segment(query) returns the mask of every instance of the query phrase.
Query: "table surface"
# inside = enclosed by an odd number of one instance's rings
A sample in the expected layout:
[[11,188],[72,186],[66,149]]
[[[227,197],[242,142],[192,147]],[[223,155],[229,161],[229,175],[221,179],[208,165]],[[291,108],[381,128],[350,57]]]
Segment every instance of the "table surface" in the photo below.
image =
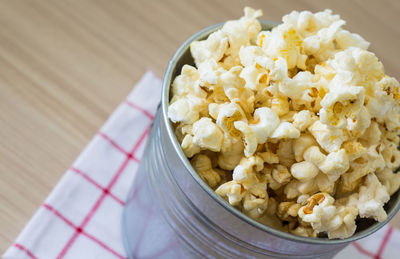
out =
[[[400,71],[396,69],[395,61],[400,59],[398,48],[400,33],[399,21],[400,1],[349,1],[264,0],[254,1],[196,1],[144,1],[110,1],[106,0],[88,1],[54,1],[24,0],[16,1],[2,0],[0,4],[0,205],[0,252],[4,252],[46,197],[66,170],[116,107],[126,96],[134,85],[147,69],[152,69],[160,78],[169,60],[178,46],[190,36],[201,29],[213,24],[240,17],[245,5],[263,9],[265,19],[278,21],[285,14],[293,10],[306,10],[316,11],[329,8],[338,13],[347,21],[346,28],[360,34],[371,42],[371,48],[382,61],[388,74],[400,78]],[[390,222],[393,226],[400,227],[400,215]]]

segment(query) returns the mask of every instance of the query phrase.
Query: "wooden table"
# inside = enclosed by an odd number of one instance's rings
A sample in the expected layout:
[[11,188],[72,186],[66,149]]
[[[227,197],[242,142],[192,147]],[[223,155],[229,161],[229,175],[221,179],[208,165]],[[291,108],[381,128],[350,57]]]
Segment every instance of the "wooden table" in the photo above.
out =
[[[161,77],[169,60],[179,45],[191,35],[203,28],[219,22],[240,17],[245,4],[264,10],[264,19],[275,20],[294,9],[299,10],[307,9],[314,11],[331,8],[348,22],[347,29],[359,33],[372,43],[371,48],[384,63],[389,74],[400,78],[397,62],[400,58],[398,47],[400,36],[399,20],[400,2],[395,0],[387,1],[307,1],[303,0],[289,1],[264,0],[254,1],[141,1],[111,1],[107,0],[89,1],[79,1],[1,0],[0,5],[0,201],[0,253],[8,247],[66,170],[114,109],[125,97],[146,69],[151,69]],[[395,226],[400,227],[400,216],[391,222]]]

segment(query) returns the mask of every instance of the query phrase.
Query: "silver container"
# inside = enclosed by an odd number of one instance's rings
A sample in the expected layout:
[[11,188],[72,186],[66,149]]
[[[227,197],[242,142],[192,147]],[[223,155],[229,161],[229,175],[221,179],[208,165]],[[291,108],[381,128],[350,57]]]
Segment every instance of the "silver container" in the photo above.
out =
[[[195,64],[190,54],[189,46],[192,41],[205,39],[209,34],[219,29],[224,24],[218,24],[207,28],[194,35],[179,48],[169,63],[163,80],[162,99],[150,133],[146,149],[138,173],[131,190],[127,204],[124,209],[122,231],[126,250],[130,258],[151,257],[174,258],[298,258],[331,258],[351,242],[369,235],[376,231],[387,223],[400,208],[400,197],[399,192],[395,193],[385,207],[388,214],[388,220],[379,223],[369,220],[361,220],[357,222],[358,228],[356,233],[352,237],[341,240],[330,240],[326,238],[310,238],[297,236],[277,230],[259,223],[241,213],[220,197],[199,177],[184,154],[176,138],[171,124],[167,116],[167,112],[170,96],[170,86],[174,78],[180,74],[181,68],[184,64]],[[270,30],[277,23],[266,21],[261,21],[264,30]],[[154,249],[154,254],[148,253]]]

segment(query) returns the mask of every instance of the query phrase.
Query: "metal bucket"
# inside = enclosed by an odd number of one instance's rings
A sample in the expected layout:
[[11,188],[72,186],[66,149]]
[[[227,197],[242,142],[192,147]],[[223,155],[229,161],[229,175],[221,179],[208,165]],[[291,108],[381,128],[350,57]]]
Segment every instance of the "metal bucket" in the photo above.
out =
[[[342,249],[351,242],[371,234],[386,224],[400,208],[400,198],[399,191],[395,193],[385,207],[389,218],[383,222],[377,222],[370,220],[359,220],[357,231],[352,237],[341,240],[330,240],[326,238],[311,238],[297,236],[277,230],[259,223],[243,214],[231,206],[214,192],[197,174],[184,154],[176,138],[171,124],[167,116],[167,110],[169,102],[170,85],[175,77],[180,74],[181,68],[184,64],[195,64],[190,54],[189,46],[192,41],[205,39],[209,34],[221,28],[223,24],[218,24],[207,28],[194,35],[181,46],[170,61],[164,77],[161,103],[151,129],[146,149],[138,173],[131,190],[128,201],[124,210],[122,230],[125,248],[130,258],[145,257],[182,258],[300,258],[331,258]],[[264,30],[269,30],[278,23],[266,21],[260,21]],[[151,229],[144,230],[152,236],[143,238],[144,225]],[[149,253],[153,248],[154,254]],[[146,217],[142,212],[146,210]]]

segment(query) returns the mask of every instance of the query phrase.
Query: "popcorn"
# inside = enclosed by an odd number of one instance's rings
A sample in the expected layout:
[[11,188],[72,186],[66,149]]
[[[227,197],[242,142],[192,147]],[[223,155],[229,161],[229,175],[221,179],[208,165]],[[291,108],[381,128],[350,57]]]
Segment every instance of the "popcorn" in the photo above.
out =
[[231,102],[239,104],[245,113],[248,114],[252,113],[254,110],[254,100],[255,102],[254,92],[250,89],[244,87],[245,81],[241,78],[239,76],[242,70],[242,66],[234,66],[227,71],[221,74],[219,79],[218,84],[222,86],[224,93]]
[[379,172],[376,172],[376,175],[383,186],[385,186],[390,196],[391,195],[393,194],[399,189],[400,185],[400,174],[398,173],[393,173],[392,169],[386,168],[385,169]]
[[343,147],[347,155],[350,162],[355,160],[357,159],[366,153],[367,150],[360,142],[356,141],[352,140],[354,141],[348,141],[343,143]]
[[303,180],[304,181],[310,180],[312,179],[318,174],[319,170],[313,163],[305,161],[301,161],[303,162],[296,163],[291,166],[290,171],[294,178],[295,178],[301,181]]
[[224,138],[223,145],[222,143],[221,151],[218,156],[218,166],[223,169],[226,170],[233,170],[239,163],[243,156],[243,152],[244,146],[242,142],[235,139],[225,134]]
[[294,119],[293,124],[298,130],[302,132],[304,131],[314,122],[315,118],[313,113],[308,110],[303,110],[295,114],[294,115]]
[[288,122],[283,122],[279,124],[279,125],[275,130],[271,136],[271,138],[281,139],[286,138],[297,138],[300,136],[300,132],[292,124]]
[[279,158],[280,164],[285,165],[283,166],[290,167],[295,161],[295,159],[293,149],[293,141],[291,140],[281,140],[279,143],[277,151],[277,154]]
[[365,107],[362,107],[359,114],[354,118],[348,118],[347,127],[353,137],[357,137],[361,136],[370,125],[371,123],[371,117],[368,111]]
[[256,64],[257,60],[257,59],[262,58],[265,56],[265,53],[261,47],[257,46],[253,46],[249,45],[251,46],[242,46],[239,51],[239,53],[240,63],[245,67],[250,67]]
[[239,204],[241,201],[245,193],[245,190],[243,186],[239,183],[235,181],[229,181],[219,186],[215,191],[216,193],[222,197],[227,197],[230,204],[234,206]]
[[331,57],[335,54],[336,50],[335,43],[337,33],[341,30],[341,27],[346,23],[342,20],[337,20],[330,24],[328,27],[322,28],[315,34],[305,38],[303,44],[304,51],[307,55],[311,55],[315,57],[319,61],[325,60]]
[[[303,71],[296,74],[292,79],[288,79],[286,74],[284,78],[283,77],[283,82],[279,84],[279,91],[286,95],[290,98],[296,100],[306,99],[302,101],[307,101],[311,102],[312,101],[310,97],[307,90],[314,87],[313,79],[313,75],[308,71]],[[281,66],[285,69],[284,61],[278,59],[275,63],[283,63]]]
[[270,109],[265,107],[263,108],[259,108],[255,110],[254,115],[254,120],[258,122],[257,123],[249,125],[249,126],[254,133],[255,133],[257,140],[258,144],[264,144],[269,136],[273,137],[273,136],[280,126],[279,122],[280,122],[279,118],[272,109]]
[[265,32],[265,36],[261,46],[266,54],[271,58],[283,58],[286,60],[288,69],[291,69],[297,67],[301,69],[305,69],[305,63],[307,56],[303,54],[301,50],[302,42],[296,30],[292,27],[286,24],[282,24],[277,26],[274,30]]
[[249,125],[242,121],[236,121],[233,126],[243,134],[244,142],[244,147],[245,145],[244,152],[245,156],[248,157],[252,155],[256,151],[257,145],[257,136],[252,130],[249,126]]
[[332,11],[328,9],[324,10],[325,11],[314,13],[314,14],[309,11],[303,11],[301,12],[293,11],[289,14],[283,16],[282,21],[293,26],[296,30],[300,32],[302,37],[305,37],[313,34],[323,28],[329,27],[332,23],[340,19],[339,15],[332,15]]
[[288,232],[294,234],[298,236],[309,237],[317,237],[317,233],[318,234],[312,227],[301,226],[301,225],[296,227],[292,227],[293,223],[296,223],[294,222],[290,222],[288,225],[289,229]]
[[195,102],[191,102],[188,98],[180,98],[174,102],[169,105],[168,114],[168,116],[172,122],[182,122],[186,124],[191,124],[198,120],[200,111],[199,107]]
[[301,180],[303,181],[295,180],[290,181],[284,188],[284,193],[287,199],[291,199],[305,195],[311,195],[317,192],[333,193],[335,186],[335,182],[330,181],[327,175],[323,173],[319,172],[314,178],[307,180]]
[[382,155],[376,151],[376,147],[372,146],[359,158],[353,161],[350,165],[350,170],[341,176],[341,181],[339,185],[341,192],[349,192],[353,190],[357,187],[361,180],[361,178],[367,175],[372,172],[383,170],[385,166],[385,161]]
[[258,157],[259,156],[263,159],[264,163],[273,164],[277,164],[279,163],[279,159],[278,155],[275,154],[269,151],[266,152],[258,153]]
[[282,220],[288,221],[292,221],[297,217],[299,209],[300,209],[301,205],[294,202],[281,202],[278,207],[277,216]]
[[304,159],[307,161],[312,163],[318,167],[323,173],[327,175],[330,181],[334,182],[344,173],[349,169],[349,162],[348,157],[344,149],[340,149],[339,151],[331,152],[326,156],[322,154],[317,146],[313,146],[309,148],[304,152]]
[[261,144],[265,143],[268,137],[276,139],[291,138],[296,138],[300,136],[300,132],[290,123],[284,122],[279,123],[279,117],[270,109],[265,107],[256,109],[254,113],[254,118],[257,123],[253,124],[247,124],[242,121],[238,121],[234,122],[235,128],[243,134],[245,141],[245,155],[250,156],[254,153],[257,147],[257,144]]
[[261,67],[255,64],[246,67],[241,71],[240,76],[245,82],[245,87],[252,90],[256,90],[260,88],[260,84],[265,84],[267,81],[269,76],[268,75],[268,71],[267,71]]
[[359,35],[354,33],[350,33],[350,32],[346,30],[342,30],[338,32],[337,31],[335,39],[340,49],[346,49],[352,46],[357,47],[361,49],[366,49],[369,47],[370,43],[368,42]]
[[262,10],[255,10],[246,6],[244,10],[245,15],[241,18],[239,20],[226,22],[221,31],[225,33],[228,37],[229,44],[228,55],[231,56],[235,63],[239,63],[238,53],[241,47],[249,44],[257,35],[261,30],[261,26],[257,19],[258,17],[262,16]]
[[215,187],[221,180],[221,178],[217,172],[213,170],[211,162],[211,159],[205,155],[199,154],[195,156],[192,158],[191,163],[193,167],[198,173],[203,180],[211,187]]
[[188,134],[183,139],[181,145],[182,149],[186,156],[190,158],[191,157],[200,152],[201,150],[200,146],[197,145],[194,140],[193,136]]
[[385,75],[382,64],[375,55],[367,50],[369,43],[359,35],[342,29],[346,22],[329,10],[315,13],[294,11],[282,18],[283,23],[268,31],[261,31],[261,26],[257,19],[263,14],[260,10],[245,8],[245,16],[237,20],[229,21],[220,29],[209,35],[207,39],[191,43],[190,49],[196,66],[183,65],[181,72],[171,84],[171,97],[167,115],[175,128],[175,133],[184,153],[200,176],[219,195],[245,214],[261,223],[292,234],[316,238],[320,232],[332,239],[342,239],[352,236],[356,230],[356,218],[370,218],[382,222],[387,216],[383,206],[400,187],[400,174],[393,173],[400,165],[400,100],[400,84],[396,79]]
[[330,127],[324,124],[320,121],[315,121],[308,129],[314,137],[318,143],[325,151],[330,152],[337,151],[345,140],[347,140],[347,135],[346,137],[343,131],[343,130]]
[[184,65],[181,70],[181,74],[175,78],[171,86],[172,94],[174,96],[184,96],[188,94],[198,94],[200,98],[201,97],[205,97],[206,93],[200,89],[196,83],[199,78],[199,73],[196,68],[189,65]]
[[223,138],[223,134],[220,128],[212,122],[210,118],[204,118],[204,117],[194,123],[192,130],[193,138],[193,142],[197,144],[201,148],[210,150],[216,152],[220,151],[221,149]]
[[378,179],[374,173],[369,173],[366,178],[364,185],[361,186],[359,192],[359,197],[357,205],[359,212],[360,217],[365,218],[373,218],[380,222],[386,220],[387,216],[383,206],[390,198],[389,194],[384,186],[380,183]]
[[400,152],[397,147],[398,146],[393,143],[387,143],[389,144],[385,145],[381,153],[385,161],[387,167],[393,170],[397,169],[400,165]]
[[222,31],[217,31],[211,34],[210,34],[207,40],[201,41],[195,41],[190,44],[190,50],[193,57],[197,66],[204,62],[208,60],[220,61],[223,57],[224,53],[227,51],[229,42],[228,36]]
[[[359,114],[364,102],[365,89],[361,87],[349,86],[338,87],[334,86],[329,87],[334,90],[325,95],[321,102],[322,109],[320,111],[320,119],[322,123],[338,128],[342,128],[346,127],[347,123],[347,119],[354,119]],[[341,80],[335,84],[343,84],[343,80]],[[332,83],[338,81],[335,77],[332,81]]]
[[256,156],[251,156],[253,157],[246,158],[242,158],[238,166],[237,165],[233,171],[233,172],[232,176],[233,180],[237,182],[242,184],[246,190],[251,188],[251,187],[256,184],[260,182],[259,181],[256,174],[257,172],[262,170],[264,166],[263,161],[260,157]]
[[286,96],[285,98],[281,97],[275,97],[271,99],[271,109],[279,116],[281,116],[287,114],[289,111],[289,104],[288,99]]
[[380,141],[382,133],[377,122],[372,121],[370,127],[369,126],[360,138],[360,142],[363,146],[368,147],[372,146],[373,145],[378,145]]
[[248,190],[243,199],[243,208],[245,213],[251,217],[256,219],[262,216],[268,206],[268,195],[267,190],[266,192],[267,187],[265,182],[261,183],[258,183]]
[[[371,116],[375,118],[380,122],[384,121],[390,118],[389,113],[397,108],[399,103],[400,98],[399,91],[399,82],[395,78],[384,76],[378,83],[377,81],[377,86],[374,91],[368,99],[368,103],[367,103],[366,107],[371,115]],[[395,118],[397,113],[392,117]]]
[[317,143],[315,139],[310,135],[303,134],[305,135],[302,135],[298,138],[293,141],[293,151],[295,158],[296,161],[299,162],[303,161],[304,159],[303,157],[304,151],[308,149],[309,147],[317,145]]
[[311,223],[313,229],[318,232],[327,232],[329,238],[346,238],[354,234],[356,227],[355,220],[357,216],[357,211],[356,207],[334,206],[334,200],[328,193],[319,193],[310,197],[306,206],[300,207],[298,214],[303,221]]
[[226,103],[221,105],[220,104],[218,114],[216,120],[217,125],[222,129],[223,129],[225,133],[235,138],[239,138],[241,133],[234,126],[234,122],[237,121],[242,121],[246,123],[247,123],[247,119],[246,116],[241,108],[238,104],[234,103]]
[[287,167],[281,165],[277,165],[272,171],[272,176],[273,180],[282,185],[288,183],[291,177],[291,175],[288,170]]

